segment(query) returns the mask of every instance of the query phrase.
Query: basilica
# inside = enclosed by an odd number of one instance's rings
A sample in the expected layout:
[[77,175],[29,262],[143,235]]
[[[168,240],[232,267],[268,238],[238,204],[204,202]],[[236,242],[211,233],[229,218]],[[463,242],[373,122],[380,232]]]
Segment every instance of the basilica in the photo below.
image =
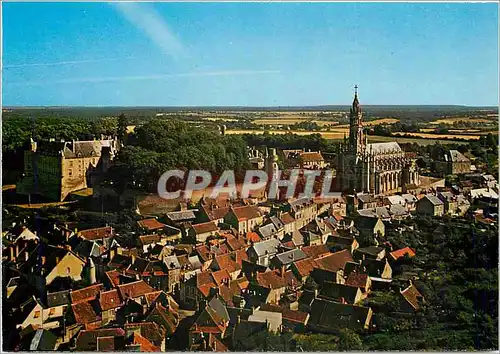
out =
[[362,113],[358,98],[357,86],[355,86],[355,96],[350,110],[349,129],[349,136],[341,143],[336,165],[337,173],[337,189],[346,192],[363,192],[378,195],[399,192],[405,192],[405,187],[409,185],[419,185],[419,175],[416,165],[401,148],[397,142],[374,143],[368,144],[368,139],[363,124]]

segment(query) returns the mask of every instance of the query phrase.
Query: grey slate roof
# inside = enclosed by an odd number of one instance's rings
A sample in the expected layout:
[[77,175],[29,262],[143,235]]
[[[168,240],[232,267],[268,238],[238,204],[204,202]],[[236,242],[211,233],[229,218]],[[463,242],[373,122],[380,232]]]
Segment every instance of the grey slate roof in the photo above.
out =
[[375,154],[392,153],[399,153],[403,151],[397,142],[386,142],[384,143],[372,143],[367,145],[367,150],[365,151],[370,152]]
[[259,228],[258,231],[260,235],[264,238],[268,238],[278,232],[278,231],[276,227],[273,223],[270,223]]
[[423,198],[425,198],[429,201],[434,205],[443,205],[443,202],[437,197],[433,195],[427,195]]
[[287,251],[279,254],[275,256],[275,260],[274,258],[273,261],[274,263],[278,263],[281,265],[287,265],[299,260],[306,258],[307,258],[307,256],[302,250],[298,249],[292,249],[294,250]]
[[70,294],[70,290],[65,290],[61,291],[52,293],[47,293],[47,303],[49,307],[55,307],[69,304],[71,303]]
[[184,211],[178,211],[166,213],[166,215],[170,220],[175,221],[191,220],[196,218],[195,211],[196,210],[188,210]]
[[269,218],[271,221],[278,230],[284,228],[284,224],[278,217],[274,216],[273,216]]
[[258,256],[263,256],[267,253],[268,254],[276,254],[278,251],[278,247],[281,246],[281,242],[279,240],[275,239],[268,239],[270,240],[263,241],[256,243],[252,246]]

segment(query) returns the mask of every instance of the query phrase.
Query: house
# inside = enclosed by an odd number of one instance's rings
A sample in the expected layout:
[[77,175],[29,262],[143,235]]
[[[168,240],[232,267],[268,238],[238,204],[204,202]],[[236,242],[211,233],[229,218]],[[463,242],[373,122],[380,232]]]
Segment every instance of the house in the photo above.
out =
[[355,219],[354,225],[359,232],[361,237],[365,240],[370,240],[376,236],[381,237],[385,236],[385,225],[381,218],[376,218],[360,216]]
[[354,271],[349,274],[345,282],[345,285],[358,288],[361,290],[363,299],[366,298],[367,294],[371,291],[371,281],[370,277],[366,274]]
[[266,299],[265,303],[273,303],[277,304],[286,291],[287,283],[285,278],[277,271],[270,271],[262,273],[257,273],[255,280],[260,287],[264,288],[269,289]]
[[346,249],[353,253],[355,249],[359,248],[359,244],[357,241],[354,237],[349,237],[337,236],[333,235],[328,237],[325,244],[331,252],[335,252],[340,251]]
[[444,204],[444,213],[450,215],[451,215],[455,214],[456,210],[457,210],[458,206],[457,196],[451,192],[439,192],[438,191],[437,196]]
[[25,277],[29,283],[36,287],[41,293],[45,293],[45,286],[50,285],[57,277],[66,277],[70,278],[74,281],[80,281],[82,278],[82,272],[85,265],[85,261],[73,252],[67,249],[50,245],[45,247],[38,244],[30,254],[26,253],[27,260],[20,266],[19,270]]
[[272,223],[270,223],[263,226],[259,227],[257,231],[260,235],[263,240],[266,240],[271,238],[275,236],[280,239],[283,237],[283,233],[280,238],[278,234],[279,233],[279,229]]
[[317,298],[312,301],[310,316],[308,323],[308,328],[313,332],[337,334],[340,329],[348,328],[352,330],[367,330],[370,326],[373,313],[371,308],[367,307],[345,304],[338,303],[331,301]]
[[229,211],[224,218],[224,221],[232,226],[236,229],[239,234],[244,234],[255,229],[258,225],[262,224],[264,215],[261,211],[258,206],[250,205],[246,206],[236,207],[231,207]]
[[307,279],[313,270],[313,269],[317,267],[317,265],[314,259],[310,258],[305,258],[305,259],[294,261],[291,266],[291,269],[294,274],[297,278],[297,279],[303,283],[305,283]]
[[348,262],[352,262],[353,260],[351,253],[347,250],[344,250],[332,253],[325,254],[315,259],[316,265],[317,263],[317,268],[328,271],[332,272],[336,272],[343,271],[346,263]]
[[268,331],[274,333],[278,333],[282,331],[282,327],[283,321],[281,312],[266,311],[259,309],[255,309],[252,314],[248,318],[248,322],[255,322],[266,323]]
[[98,342],[100,338],[125,338],[125,331],[121,328],[105,328],[107,329],[102,329],[84,330],[80,331],[76,337],[75,344],[75,351],[98,351]]
[[193,343],[201,341],[205,333],[209,333],[216,334],[219,338],[223,338],[227,329],[229,325],[229,321],[226,320],[222,317],[210,306],[206,306],[189,329],[189,343]]
[[156,347],[157,351],[165,351],[166,343],[166,331],[164,327],[154,322],[140,322],[138,323],[129,323],[125,324],[124,329],[126,333],[126,337],[129,337],[133,334],[137,334],[144,338]]
[[434,167],[437,172],[442,173],[448,175],[453,175],[469,173],[471,170],[471,161],[461,153],[457,150],[447,150],[438,160],[434,161]]
[[308,257],[302,250],[298,249],[291,249],[293,250],[286,251],[278,254],[272,258],[270,263],[273,268],[283,270],[283,271],[289,268],[292,263],[294,262]]
[[301,168],[310,169],[322,169],[326,167],[326,164],[324,159],[320,151],[314,152],[308,151],[310,152],[303,152],[299,153],[299,160],[300,166]]
[[82,230],[78,232],[77,233],[77,237],[90,241],[99,240],[103,241],[114,237],[114,229],[110,226],[105,226],[107,227],[102,227]]
[[302,247],[301,250],[309,257],[313,258],[317,258],[323,255],[330,254],[330,250],[329,250],[328,246],[321,244],[323,245],[318,245],[308,246]]
[[358,210],[361,209],[369,209],[376,208],[377,206],[377,199],[371,195],[369,194],[358,194],[357,199],[358,197]]
[[356,304],[360,302],[363,298],[363,293],[359,287],[341,284],[330,282],[324,282],[321,286],[318,296],[319,299],[329,300],[344,304]]
[[199,242],[205,242],[209,237],[214,236],[219,232],[219,228],[213,221],[203,223],[191,225],[188,231],[188,237]]
[[394,251],[393,251],[389,253],[392,259],[395,261],[406,256],[407,256],[410,258],[415,256],[415,252],[409,247],[404,247],[404,248]]
[[354,255],[356,259],[361,260],[368,258],[370,259],[381,260],[385,257],[386,253],[386,252],[385,248],[381,247],[373,246],[369,246],[367,247],[359,248],[355,250]]
[[422,295],[410,280],[410,285],[403,290],[399,290],[402,298],[401,305],[401,310],[404,312],[412,313],[420,310],[425,301]]
[[31,341],[29,349],[31,351],[41,351],[39,352],[48,351],[56,351],[58,344],[58,337],[50,331],[45,329],[37,329],[34,336]]
[[237,279],[240,274],[242,269],[241,265],[238,261],[239,253],[235,252],[216,256],[215,257],[210,267],[214,271],[218,271],[222,270],[227,271],[230,276],[233,280]]
[[304,332],[306,329],[308,321],[310,316],[309,313],[290,309],[285,307],[281,307],[277,305],[269,304],[262,304],[259,308],[259,310],[269,312],[276,312],[281,314],[282,322],[282,327],[284,331],[291,331],[297,333]]
[[390,279],[392,278],[392,269],[387,259],[383,260],[378,260],[369,258],[365,258],[361,263],[361,267],[366,274],[373,278],[377,278]]
[[120,297],[125,301],[129,299],[135,300],[144,305],[146,302],[143,295],[153,292],[155,290],[151,286],[142,280],[137,281],[119,285],[117,286],[119,293]]
[[282,223],[284,226],[284,233],[286,234],[290,234],[297,230],[296,225],[296,221],[294,217],[288,212],[286,213],[282,213],[280,217],[279,218]]
[[102,312],[101,313],[103,325],[116,319],[116,312],[123,304],[122,300],[117,289],[112,289],[112,290],[101,292],[98,297],[100,307]]
[[[302,197],[290,202],[289,201],[290,210],[290,214],[295,220],[295,229],[298,230],[308,224],[317,217],[318,205],[314,203],[312,199],[308,197]],[[284,220],[282,215],[282,221],[286,224]]]
[[27,314],[20,324],[17,324],[17,328],[22,329],[31,326],[35,328],[50,329],[56,329],[62,327],[63,323],[63,318],[66,310],[70,305],[65,303],[50,307],[46,307],[41,301],[34,296],[27,301],[30,301],[30,305],[22,311]]
[[192,308],[196,308],[200,307],[203,303],[209,296],[211,292],[211,289],[216,289],[217,285],[212,275],[212,271],[207,271],[198,273],[193,277],[186,281],[181,283],[180,294],[180,299],[185,306]]
[[162,233],[166,225],[160,222],[155,218],[148,218],[150,219],[145,219],[137,221],[138,227],[142,229],[144,232],[149,233]]
[[271,259],[278,253],[281,242],[277,239],[272,238],[268,240],[259,242],[254,244],[246,250],[250,261],[255,263],[259,265],[268,266]]
[[416,204],[416,208],[417,214],[421,215],[432,216],[444,216],[444,204],[439,198],[434,195],[428,194],[419,200]]

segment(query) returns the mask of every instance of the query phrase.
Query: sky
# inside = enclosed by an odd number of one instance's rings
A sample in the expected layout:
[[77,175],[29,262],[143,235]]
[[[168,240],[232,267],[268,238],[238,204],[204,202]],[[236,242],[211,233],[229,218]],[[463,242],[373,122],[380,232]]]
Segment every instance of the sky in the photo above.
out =
[[499,105],[498,36],[498,3],[197,3],[3,3],[2,5],[3,37],[2,102],[4,106],[277,106],[342,105],[351,103],[354,84],[358,86],[361,104],[392,105],[416,104]]

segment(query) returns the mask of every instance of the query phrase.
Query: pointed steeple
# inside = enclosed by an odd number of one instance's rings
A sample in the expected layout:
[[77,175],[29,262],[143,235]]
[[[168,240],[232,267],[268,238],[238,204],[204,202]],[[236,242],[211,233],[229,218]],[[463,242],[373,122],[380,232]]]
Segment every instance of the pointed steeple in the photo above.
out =
[[358,91],[357,93],[358,86],[356,85],[354,86],[355,92],[355,94],[352,106],[352,108],[354,112],[358,112],[359,110],[359,106]]

